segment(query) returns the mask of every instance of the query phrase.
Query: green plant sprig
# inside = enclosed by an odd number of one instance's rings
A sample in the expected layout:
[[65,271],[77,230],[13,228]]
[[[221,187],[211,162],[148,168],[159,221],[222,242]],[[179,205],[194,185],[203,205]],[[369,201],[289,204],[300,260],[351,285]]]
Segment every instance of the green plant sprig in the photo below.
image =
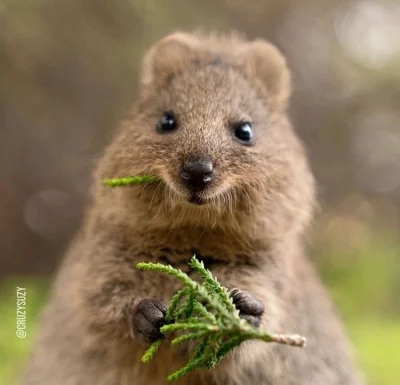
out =
[[[196,340],[200,341],[191,357],[185,366],[168,376],[168,381],[174,381],[199,368],[208,369],[214,368],[227,353],[247,340],[260,340],[266,342],[273,342],[300,347],[304,347],[307,339],[298,335],[275,334],[257,329],[239,317],[239,312],[234,305],[227,289],[221,285],[195,256],[194,255],[188,265],[199,274],[203,281],[202,283],[196,282],[183,272],[170,266],[157,263],[139,263],[136,267],[140,270],[149,270],[168,274],[180,280],[185,285],[172,298],[165,317],[166,323],[161,329],[162,334],[169,334],[177,331],[183,333],[170,342],[174,346],[186,342]],[[158,339],[150,347],[142,357],[142,361],[146,363],[152,359],[162,344],[163,339]]]
[[138,175],[136,176],[130,176],[118,178],[106,179],[103,180],[103,183],[111,187],[116,187],[132,185],[148,183],[154,183],[160,180],[160,178],[155,176],[147,175]]

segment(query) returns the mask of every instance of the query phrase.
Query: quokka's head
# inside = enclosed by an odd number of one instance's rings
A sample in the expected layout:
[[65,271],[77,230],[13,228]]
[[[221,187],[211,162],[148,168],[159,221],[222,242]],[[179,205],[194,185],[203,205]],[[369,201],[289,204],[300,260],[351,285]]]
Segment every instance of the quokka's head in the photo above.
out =
[[302,148],[286,117],[287,100],[290,94],[290,74],[283,57],[276,47],[263,40],[245,41],[234,36],[222,38],[211,36],[204,37],[183,33],[175,33],[164,38],[149,50],[143,62],[139,100],[126,120],[122,123],[120,131],[106,154],[101,174],[105,178],[144,174],[150,174],[160,177],[160,183],[147,186],[135,186],[124,191],[126,197],[164,203],[166,207],[196,207],[200,210],[232,210],[236,206],[249,209],[258,205],[270,205],[285,213],[284,205],[307,210],[313,199],[313,184]]

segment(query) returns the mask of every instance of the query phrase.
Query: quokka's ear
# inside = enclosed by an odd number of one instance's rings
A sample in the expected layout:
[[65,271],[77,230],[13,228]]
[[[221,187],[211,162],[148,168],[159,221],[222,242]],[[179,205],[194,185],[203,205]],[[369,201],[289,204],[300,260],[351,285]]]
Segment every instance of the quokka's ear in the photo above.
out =
[[141,83],[142,89],[152,86],[159,86],[166,83],[171,76],[179,72],[191,62],[198,60],[201,42],[196,36],[181,32],[176,32],[167,36],[161,40],[149,50],[144,59],[141,77]]
[[267,91],[268,96],[267,98],[272,107],[280,111],[285,110],[287,106],[288,99],[291,93],[291,79],[290,72],[286,64],[286,60],[280,51],[273,45],[263,40],[256,40],[241,45],[236,53],[236,60],[239,66],[249,77],[258,78],[264,85]]

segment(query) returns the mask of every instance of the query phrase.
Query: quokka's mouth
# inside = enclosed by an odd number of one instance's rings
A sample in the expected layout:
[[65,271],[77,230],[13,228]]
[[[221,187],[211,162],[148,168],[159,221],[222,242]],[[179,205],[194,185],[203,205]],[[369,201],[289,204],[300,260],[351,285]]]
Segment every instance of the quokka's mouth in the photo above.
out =
[[207,203],[207,200],[201,197],[197,194],[196,193],[192,193],[188,199],[188,202],[197,205],[203,205]]

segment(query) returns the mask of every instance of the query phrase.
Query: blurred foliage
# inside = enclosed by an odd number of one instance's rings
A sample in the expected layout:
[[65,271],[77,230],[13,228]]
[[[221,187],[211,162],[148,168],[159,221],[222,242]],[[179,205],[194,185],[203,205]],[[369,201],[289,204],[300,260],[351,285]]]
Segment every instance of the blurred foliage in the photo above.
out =
[[[30,278],[22,277],[20,278],[10,278],[0,284],[0,311],[1,317],[0,340],[0,383],[6,385],[12,385],[14,381],[18,380],[23,372],[26,359],[29,355],[34,339],[36,327],[39,317],[40,312],[46,300],[49,286],[49,278],[41,277]],[[17,286],[26,288],[27,304],[27,316],[26,323],[27,329],[27,334],[25,338],[16,338],[16,288]]]
[[[0,277],[4,277],[0,300],[2,323],[0,330],[0,383],[8,385],[19,372],[31,345],[37,315],[46,295],[46,279],[25,277],[47,275],[53,272],[67,244],[79,225],[82,211],[89,200],[90,173],[94,162],[110,139],[117,124],[135,99],[141,56],[153,42],[172,31],[197,29],[222,31],[239,30],[250,38],[261,37],[271,40],[285,53],[294,78],[294,91],[290,111],[292,122],[306,145],[319,188],[320,211],[310,239],[310,252],[341,311],[357,348],[359,360],[371,379],[372,385],[399,384],[399,351],[398,344],[400,325],[400,197],[400,0],[202,0],[171,0],[167,2],[156,0],[0,0],[0,213]],[[22,341],[15,336],[15,284],[28,287],[29,300],[28,337]],[[24,277],[10,281],[9,276]]]

